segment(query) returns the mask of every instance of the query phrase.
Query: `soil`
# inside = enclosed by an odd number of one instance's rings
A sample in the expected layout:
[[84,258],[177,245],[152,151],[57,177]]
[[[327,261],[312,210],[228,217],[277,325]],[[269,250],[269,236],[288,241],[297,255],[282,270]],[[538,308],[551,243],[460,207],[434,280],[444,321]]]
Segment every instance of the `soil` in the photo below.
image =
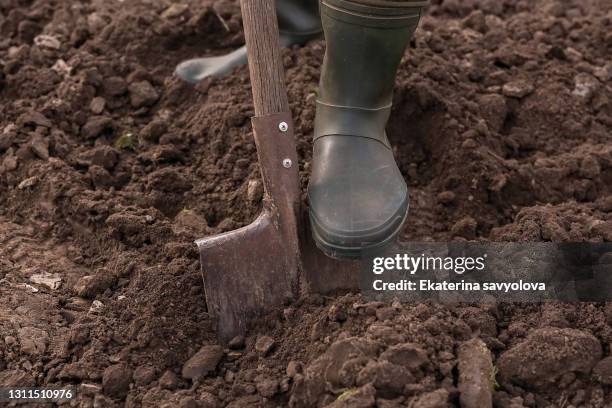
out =
[[[247,336],[220,347],[206,309],[194,239],[249,224],[261,208],[261,185],[249,117],[253,115],[247,67],[239,67],[229,76],[189,86],[172,77],[173,66],[189,57],[222,54],[243,44],[239,6],[233,1],[106,0],[0,0],[0,386],[77,386],[78,397],[70,406],[101,407],[333,406],[338,407],[474,407],[490,398],[496,407],[603,407],[612,405],[612,306],[598,303],[530,305],[462,305],[371,303],[356,294],[309,296],[264,319]],[[418,241],[468,240],[519,241],[612,241],[612,3],[602,0],[433,0],[400,67],[388,132],[401,168],[411,189],[411,212],[401,238]],[[325,42],[317,41],[283,52],[291,108],[294,115],[304,188],[308,180],[315,99]]]

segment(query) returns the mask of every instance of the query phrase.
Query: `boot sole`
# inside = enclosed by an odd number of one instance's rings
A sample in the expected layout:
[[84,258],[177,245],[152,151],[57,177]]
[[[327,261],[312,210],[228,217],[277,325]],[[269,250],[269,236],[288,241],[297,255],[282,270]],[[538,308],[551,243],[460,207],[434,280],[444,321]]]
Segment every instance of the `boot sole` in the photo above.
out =
[[312,236],[317,247],[328,257],[339,260],[351,260],[362,259],[365,255],[375,251],[384,250],[395,242],[407,218],[409,211],[409,204],[408,204],[402,220],[397,227],[388,238],[381,242],[355,247],[348,247],[330,243],[322,238],[318,232],[317,223],[311,215],[310,218]]

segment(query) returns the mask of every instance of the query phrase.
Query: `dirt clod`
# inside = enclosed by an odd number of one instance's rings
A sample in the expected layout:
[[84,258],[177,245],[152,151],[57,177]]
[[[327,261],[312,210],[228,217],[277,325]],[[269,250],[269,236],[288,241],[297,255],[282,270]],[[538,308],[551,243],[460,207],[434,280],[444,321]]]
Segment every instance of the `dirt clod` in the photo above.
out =
[[473,339],[463,343],[459,348],[458,355],[458,362],[459,382],[458,387],[460,394],[460,403],[462,408],[484,408],[493,406],[492,395],[492,391],[494,387],[495,376],[491,354],[486,345],[481,339]]
[[216,345],[208,345],[203,347],[185,363],[182,369],[182,375],[184,379],[196,380],[215,371],[217,366],[224,355],[223,348]]
[[125,364],[116,364],[105,369],[102,378],[102,387],[105,394],[113,398],[123,398],[127,395],[132,379],[132,372]]

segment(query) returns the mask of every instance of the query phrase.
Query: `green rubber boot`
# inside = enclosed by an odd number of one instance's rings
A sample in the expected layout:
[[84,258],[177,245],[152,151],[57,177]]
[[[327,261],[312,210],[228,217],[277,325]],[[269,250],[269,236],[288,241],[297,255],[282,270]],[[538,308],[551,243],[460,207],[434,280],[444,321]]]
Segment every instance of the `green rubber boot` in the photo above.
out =
[[[276,9],[279,28],[280,42],[283,47],[288,47],[294,45],[302,45],[313,39],[318,38],[321,34],[318,0],[276,0]],[[228,74],[233,68],[247,63],[247,55],[246,46],[243,46],[223,56],[196,58],[181,62],[175,69],[175,75],[187,82],[196,83],[208,77],[218,77]]]
[[320,6],[322,23],[327,46],[321,76],[315,123],[312,171],[308,192],[313,237],[319,248],[333,258],[359,258],[367,251],[384,247],[393,242],[397,236],[408,212],[408,189],[396,163],[385,130],[390,111],[396,72],[407,45],[418,24],[422,9],[428,1],[354,0],[322,0]]

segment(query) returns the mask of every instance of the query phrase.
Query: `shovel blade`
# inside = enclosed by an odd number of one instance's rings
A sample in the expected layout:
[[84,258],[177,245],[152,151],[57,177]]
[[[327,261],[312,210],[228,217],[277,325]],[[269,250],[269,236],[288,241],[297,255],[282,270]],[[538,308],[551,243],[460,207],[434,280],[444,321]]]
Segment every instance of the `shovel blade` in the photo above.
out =
[[298,271],[297,258],[294,248],[295,242],[288,242],[278,228],[276,217],[273,211],[265,210],[254,222],[243,228],[223,234],[206,238],[196,241],[199,249],[207,304],[210,315],[216,320],[218,337],[226,342],[236,336],[245,334],[253,321],[287,302],[294,297],[297,288],[295,283]]

